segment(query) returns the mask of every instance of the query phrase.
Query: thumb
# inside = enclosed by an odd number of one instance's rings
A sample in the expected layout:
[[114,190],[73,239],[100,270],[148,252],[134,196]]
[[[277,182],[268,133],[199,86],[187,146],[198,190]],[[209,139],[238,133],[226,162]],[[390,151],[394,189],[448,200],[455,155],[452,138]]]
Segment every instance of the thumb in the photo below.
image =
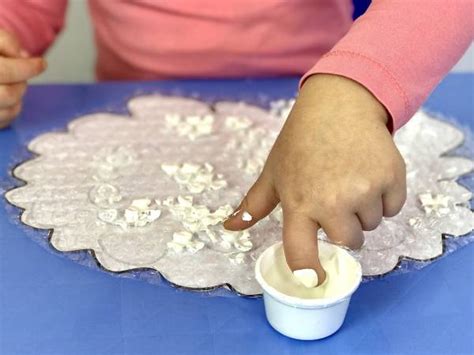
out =
[[309,287],[313,287],[317,285],[321,285],[326,279],[326,274],[319,260],[319,255],[317,233],[319,225],[309,217],[302,214],[287,211],[283,207],[283,243],[286,261],[289,267],[297,278],[300,275],[308,275],[313,269],[318,277],[308,283],[309,285],[304,281],[300,279],[305,286]]
[[279,201],[271,182],[264,171],[248,192],[239,206],[235,211],[224,223],[224,228],[235,231],[245,229],[253,225],[266,216],[275,208]]

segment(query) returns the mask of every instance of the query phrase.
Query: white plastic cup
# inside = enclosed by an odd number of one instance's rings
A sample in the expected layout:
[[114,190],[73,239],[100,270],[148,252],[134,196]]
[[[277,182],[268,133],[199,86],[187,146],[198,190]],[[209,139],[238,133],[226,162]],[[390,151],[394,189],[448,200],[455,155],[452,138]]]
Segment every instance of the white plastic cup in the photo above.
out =
[[[337,297],[331,298],[318,298],[312,299],[290,296],[281,292],[267,282],[264,275],[268,269],[274,266],[275,252],[282,247],[282,243],[280,242],[273,245],[264,251],[257,260],[255,268],[256,279],[263,289],[263,296],[266,316],[268,321],[273,328],[282,334],[294,339],[305,340],[315,340],[327,337],[336,332],[343,324],[352,295],[356,290],[360,284],[362,277],[360,263],[355,259],[345,250],[343,250],[344,257],[352,258],[358,264],[357,276],[353,285],[348,286],[347,291]],[[341,248],[332,244],[326,243],[332,248]]]

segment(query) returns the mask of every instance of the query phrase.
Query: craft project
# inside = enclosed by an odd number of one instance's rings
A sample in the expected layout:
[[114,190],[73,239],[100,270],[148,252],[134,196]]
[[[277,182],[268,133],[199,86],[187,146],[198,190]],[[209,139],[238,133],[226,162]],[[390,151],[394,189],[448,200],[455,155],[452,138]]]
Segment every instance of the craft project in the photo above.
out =
[[[226,285],[245,295],[260,294],[261,290],[254,278],[254,263],[261,252],[281,238],[281,209],[277,208],[273,213],[248,231],[232,232],[224,230],[221,223],[231,212],[255,180],[293,102],[282,100],[272,103],[269,110],[239,102],[219,102],[211,106],[205,102],[181,97],[152,95],[133,98],[128,104],[130,117],[101,112],[72,120],[66,133],[46,133],[33,140],[28,147],[37,156],[16,166],[12,174],[26,183],[6,193],[7,201],[23,209],[21,221],[29,226],[50,230],[50,244],[61,252],[90,250],[104,268],[115,273],[144,268],[156,269],[173,284],[192,289],[206,289]],[[462,133],[450,125],[434,119],[419,111],[410,122],[396,134],[395,140],[407,164],[408,196],[406,205],[398,216],[383,221],[379,228],[366,234],[366,243],[358,255],[365,275],[380,275],[395,269],[402,257],[428,261],[443,254],[442,235],[461,236],[474,229],[474,218],[468,203],[472,193],[457,184],[455,179],[473,169],[473,162],[464,158],[443,156],[463,141]]]

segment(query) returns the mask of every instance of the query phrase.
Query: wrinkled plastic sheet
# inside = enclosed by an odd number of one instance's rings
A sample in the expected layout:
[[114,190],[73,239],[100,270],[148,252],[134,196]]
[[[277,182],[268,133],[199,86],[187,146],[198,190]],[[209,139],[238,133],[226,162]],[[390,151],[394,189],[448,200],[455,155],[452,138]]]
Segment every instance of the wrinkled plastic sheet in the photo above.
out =
[[[196,201],[214,210],[226,203],[235,206],[258,175],[258,171],[242,172],[242,164],[251,159],[264,160],[292,103],[282,100],[268,104],[270,109],[237,102],[219,102],[211,106],[204,102],[178,97],[154,95],[134,98],[128,104],[131,117],[106,113],[93,114],[73,120],[65,132],[46,133],[30,142],[23,156],[16,157],[18,165],[13,169],[13,175],[25,184],[19,188],[7,187],[7,201],[23,210],[19,224],[33,239],[53,252],[64,255],[81,264],[158,284],[165,280],[179,288],[207,291],[211,294],[227,294],[224,289],[231,289],[242,295],[259,295],[260,289],[253,277],[254,262],[261,252],[280,238],[281,225],[277,216],[265,219],[251,230],[252,249],[246,254],[242,265],[229,262],[229,253],[213,246],[207,239],[205,249],[194,254],[174,255],[168,252],[166,246],[173,232],[183,227],[165,211],[160,219],[146,227],[122,230],[114,226],[97,224],[97,212],[104,207],[91,203],[91,192],[99,183],[116,186],[122,198],[118,208],[136,198],[163,198],[188,194],[160,170],[160,162],[210,162],[228,183],[227,188],[194,196]],[[471,232],[474,228],[474,219],[469,204],[471,192],[457,183],[457,178],[472,171],[472,142],[468,139],[461,157],[449,153],[464,142],[464,134],[452,125],[433,118],[421,111],[394,137],[407,165],[408,199],[399,216],[385,220],[375,231],[366,233],[365,247],[354,254],[361,262],[366,280],[393,272],[406,272],[418,269],[474,240]],[[215,118],[212,134],[191,139],[186,135],[180,135],[165,124],[165,116],[174,113],[182,116],[211,114]],[[128,164],[102,176],[103,181],[94,180],[100,162],[124,149],[131,158],[126,160]],[[249,128],[242,130],[227,130],[225,122],[229,116],[249,119],[252,123]],[[421,204],[420,195],[431,194],[432,198],[444,197],[444,204],[431,206],[429,211]],[[20,214],[17,208],[8,206],[13,220]],[[248,141],[249,134],[255,136],[252,142]]]

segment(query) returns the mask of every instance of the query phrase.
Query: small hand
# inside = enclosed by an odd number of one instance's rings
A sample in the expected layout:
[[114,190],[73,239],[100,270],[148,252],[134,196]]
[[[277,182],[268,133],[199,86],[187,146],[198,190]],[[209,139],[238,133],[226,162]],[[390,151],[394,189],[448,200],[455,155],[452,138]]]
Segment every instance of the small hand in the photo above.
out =
[[29,58],[28,53],[21,49],[20,45],[13,35],[3,30],[0,30],[0,128],[7,127],[16,116],[20,113],[22,104],[22,99],[27,87],[27,80],[41,73],[46,67],[46,62],[41,58]]
[[[238,213],[230,217],[223,226],[231,231],[248,228],[267,215],[280,203],[283,211],[283,244],[288,265],[292,270],[315,269],[320,285],[325,279],[325,273],[319,260],[316,232],[321,227],[333,242],[355,249],[363,245],[363,230],[374,230],[380,223],[383,216],[393,216],[399,212],[406,198],[406,182],[404,162],[393,141],[391,134],[386,127],[387,117],[386,110],[370,92],[356,82],[339,76],[319,74],[310,77],[304,84],[296,103],[271,151],[260,176],[237,209]],[[250,222],[247,213],[252,216]],[[247,218],[242,218],[245,212]]]

